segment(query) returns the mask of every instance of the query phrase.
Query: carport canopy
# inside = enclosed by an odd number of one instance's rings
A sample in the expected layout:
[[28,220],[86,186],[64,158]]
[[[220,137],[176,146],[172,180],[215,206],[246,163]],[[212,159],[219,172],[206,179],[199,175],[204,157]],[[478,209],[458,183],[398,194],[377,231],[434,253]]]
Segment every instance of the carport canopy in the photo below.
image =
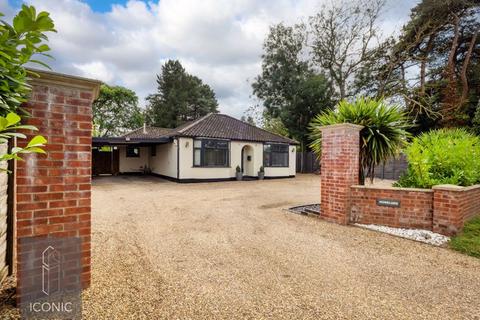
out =
[[145,147],[158,145],[168,143],[172,140],[168,137],[152,138],[141,138],[119,137],[92,137],[92,175],[109,174],[118,174],[120,169],[119,166],[119,153],[118,146],[124,146]]
[[95,147],[109,146],[128,145],[135,145],[142,146],[155,145],[167,143],[171,141],[171,138],[167,137],[153,138],[140,138],[118,137],[92,137],[92,146]]

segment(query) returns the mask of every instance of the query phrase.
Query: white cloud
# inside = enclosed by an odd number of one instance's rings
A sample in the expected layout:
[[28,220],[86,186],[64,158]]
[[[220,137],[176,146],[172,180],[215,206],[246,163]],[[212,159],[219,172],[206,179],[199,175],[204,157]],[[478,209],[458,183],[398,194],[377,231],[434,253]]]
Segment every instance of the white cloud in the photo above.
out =
[[[162,62],[168,59],[180,59],[187,71],[200,77],[214,89],[220,104],[220,111],[239,117],[253,102],[249,97],[251,93],[250,81],[260,72],[260,58],[263,40],[267,33],[269,25],[280,22],[293,23],[301,21],[319,9],[322,3],[331,0],[204,0],[200,1],[186,0],[165,0],[148,2],[131,0],[124,5],[114,4],[109,12],[103,13],[94,12],[87,4],[79,0],[26,0],[38,8],[50,12],[59,33],[49,35],[54,61],[46,61],[57,71],[95,78],[113,84],[124,85],[136,91],[141,101],[156,90],[156,74],[160,72]],[[390,10],[383,25],[386,31],[397,29],[398,21],[403,21],[409,9],[416,0],[401,1],[389,0]],[[12,9],[6,0],[0,0],[0,11],[11,14]]]
[[73,63],[74,67],[81,71],[81,72],[85,77],[94,78],[102,81],[108,83],[114,80],[114,76],[112,68],[108,68],[106,64],[102,62],[98,61],[91,62],[82,64]]

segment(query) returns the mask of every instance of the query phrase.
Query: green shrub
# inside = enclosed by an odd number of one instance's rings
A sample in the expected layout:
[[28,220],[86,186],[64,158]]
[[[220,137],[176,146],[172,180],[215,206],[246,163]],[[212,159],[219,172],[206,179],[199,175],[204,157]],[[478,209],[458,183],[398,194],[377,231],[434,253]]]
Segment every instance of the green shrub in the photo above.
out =
[[465,129],[442,129],[425,133],[415,138],[411,144],[406,148],[406,154],[409,166],[407,171],[399,180],[396,185],[402,187],[430,188],[435,185],[444,184],[450,184],[462,186],[468,186],[480,183],[480,138],[467,132]]
[[[47,32],[55,32],[54,23],[47,12],[38,13],[33,6],[22,5],[21,10],[14,16],[12,25],[0,19],[0,143],[7,143],[11,138],[26,139],[25,134],[16,131],[20,129],[37,130],[34,126],[20,124],[21,119],[17,112],[22,111],[21,104],[26,102],[31,91],[31,87],[27,82],[28,76],[39,76],[24,67],[28,63],[49,67],[44,63],[35,59],[35,55],[48,56],[49,47],[46,43],[48,39],[46,35]],[[20,154],[29,153],[45,153],[42,148],[47,141],[43,136],[34,136],[25,148],[14,147],[7,153],[0,155],[0,161],[20,160]],[[0,18],[4,15],[0,11]]]

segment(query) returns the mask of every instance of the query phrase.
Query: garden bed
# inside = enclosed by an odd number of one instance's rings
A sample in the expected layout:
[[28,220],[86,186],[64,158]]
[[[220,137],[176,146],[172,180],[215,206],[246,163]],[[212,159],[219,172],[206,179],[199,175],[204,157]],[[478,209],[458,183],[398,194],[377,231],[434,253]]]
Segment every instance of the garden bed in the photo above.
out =
[[396,228],[371,224],[353,224],[359,227],[384,233],[425,243],[437,246],[444,246],[450,239],[449,237],[427,230],[418,229],[414,229]]

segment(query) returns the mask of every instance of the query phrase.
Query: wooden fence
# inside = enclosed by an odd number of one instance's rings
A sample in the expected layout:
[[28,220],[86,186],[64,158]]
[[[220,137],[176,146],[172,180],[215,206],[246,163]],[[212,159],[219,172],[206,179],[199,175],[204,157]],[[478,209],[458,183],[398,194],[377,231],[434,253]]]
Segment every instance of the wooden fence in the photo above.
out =
[[[320,163],[316,156],[313,152],[297,152],[296,155],[296,172],[299,173],[319,173],[320,171]],[[303,162],[303,167],[302,165]]]
[[401,154],[396,158],[389,159],[385,163],[380,165],[375,168],[375,177],[378,178],[383,179],[396,180],[407,170],[408,166],[407,160],[405,155]]
[[[394,159],[390,159],[383,164],[379,165],[375,168],[375,177],[382,179],[396,180],[407,170],[408,164],[405,155],[402,154],[398,157]],[[313,152],[297,152],[296,157],[296,173],[320,173],[320,162],[316,156]],[[302,156],[303,158],[303,170],[302,167]]]

